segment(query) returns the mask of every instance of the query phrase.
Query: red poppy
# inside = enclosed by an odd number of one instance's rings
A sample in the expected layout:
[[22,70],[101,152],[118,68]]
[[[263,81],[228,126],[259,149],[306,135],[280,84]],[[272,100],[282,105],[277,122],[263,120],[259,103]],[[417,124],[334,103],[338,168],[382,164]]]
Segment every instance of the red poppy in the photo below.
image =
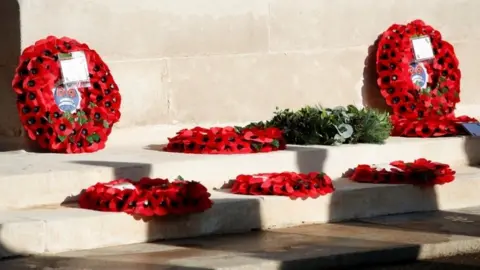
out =
[[358,165],[353,171],[353,173],[348,177],[351,179],[358,182],[368,182],[372,180],[373,178],[372,171],[373,169],[368,165]]
[[209,198],[210,195],[208,193],[208,197],[207,195],[203,196],[196,200],[192,207],[191,208],[190,212],[193,213],[199,212],[203,212],[208,209],[212,207],[213,203]]
[[196,198],[200,198],[206,194],[208,193],[207,189],[201,184],[198,182],[193,181],[186,183],[185,186],[186,195],[189,197]]
[[435,131],[436,126],[434,121],[426,121],[422,122],[421,124],[417,126],[415,130],[418,137],[431,137]]
[[149,217],[155,215],[155,211],[157,199],[156,201],[150,192],[141,192],[137,198],[136,205],[135,209],[132,214],[144,217]]
[[235,194],[247,194],[248,192],[248,188],[250,184],[250,178],[253,176],[247,175],[238,175],[233,183],[231,188],[231,192]]
[[256,132],[253,130],[245,130],[244,135],[243,133],[243,138],[248,141],[256,142],[261,143],[270,143],[274,140],[272,138],[266,137],[261,134],[261,132]]
[[54,119],[53,122],[53,128],[55,132],[58,136],[67,136],[71,134],[73,130],[73,124],[67,119],[63,117],[62,118]]
[[108,206],[109,207],[109,211],[116,212],[117,212],[121,211],[130,197],[130,196],[134,196],[134,190],[126,189],[124,190],[120,190],[117,192],[112,196]]

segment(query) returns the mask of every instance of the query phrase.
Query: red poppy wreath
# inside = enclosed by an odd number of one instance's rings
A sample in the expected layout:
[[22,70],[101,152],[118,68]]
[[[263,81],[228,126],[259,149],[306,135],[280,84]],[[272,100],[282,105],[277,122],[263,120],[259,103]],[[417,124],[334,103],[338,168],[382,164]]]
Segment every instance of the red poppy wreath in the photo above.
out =
[[285,149],[286,145],[282,131],[277,128],[267,128],[263,129],[257,128],[221,127],[208,128],[196,127],[192,129],[184,129],[179,131],[175,137],[169,138],[169,142],[164,150],[170,152],[177,152],[195,154],[240,154],[245,153],[268,152]]
[[366,165],[359,165],[351,171],[346,174],[352,181],[364,183],[395,184],[407,184],[423,186],[432,186],[438,184],[443,184],[451,182],[454,180],[455,171],[451,169],[449,165],[431,161],[421,158],[423,159],[418,159],[413,162],[395,161],[390,163],[392,169],[380,169],[374,166]]
[[[452,45],[442,39],[441,33],[420,20],[416,20],[406,25],[393,24],[382,34],[378,44],[377,57],[377,66],[378,84],[382,95],[392,110],[391,120],[394,127],[392,132],[392,136],[423,137],[431,137],[456,135],[465,133],[458,123],[467,122],[476,122],[477,120],[467,116],[455,117],[454,112],[456,105],[459,101],[461,72],[458,67],[459,63]],[[414,49],[413,45],[418,39],[431,46],[432,58],[426,60],[416,59],[420,56]]]
[[71,153],[93,152],[105,148],[105,143],[114,123],[118,122],[120,115],[120,109],[121,98],[118,88],[107,66],[96,52],[90,49],[87,45],[66,37],[60,38],[50,36],[45,39],[40,40],[23,51],[12,84],[14,90],[17,95],[17,106],[21,121],[30,139],[36,141],[41,148],[54,152]]
[[314,198],[331,193],[335,190],[330,177],[323,173],[311,172],[307,174],[291,172],[283,172],[281,173],[264,173],[249,175],[238,175],[234,181],[231,188],[231,192],[235,194],[258,195],[269,195],[288,196],[293,199],[300,198],[304,199],[309,198]]
[[90,187],[79,196],[79,207],[87,209],[110,212],[124,212],[135,216],[146,217],[171,215],[169,214],[181,215],[205,211],[213,206],[210,198],[210,194],[202,184],[192,181],[185,181],[180,177],[176,180],[172,182],[166,179],[153,179],[144,177],[137,182],[127,179],[120,179],[105,183],[98,183]]

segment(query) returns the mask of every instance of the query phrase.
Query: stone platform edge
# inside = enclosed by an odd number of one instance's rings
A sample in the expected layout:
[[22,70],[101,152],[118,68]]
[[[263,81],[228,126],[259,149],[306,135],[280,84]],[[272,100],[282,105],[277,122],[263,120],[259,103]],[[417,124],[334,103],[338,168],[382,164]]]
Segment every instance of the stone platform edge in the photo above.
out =
[[26,209],[0,211],[0,242],[2,246],[2,256],[54,253],[72,250],[80,250],[158,240],[184,238],[220,234],[240,233],[258,229],[286,228],[306,224],[316,224],[392,214],[464,208],[480,205],[480,168],[474,172],[460,173],[456,181],[449,184],[424,189],[407,185],[379,185],[351,183],[347,180],[338,180],[336,193],[315,199],[299,200],[273,196],[250,196],[236,195],[221,191],[213,191],[214,207],[206,212],[187,216],[158,218],[146,222],[121,213],[107,213],[68,207],[48,206]]
[[98,182],[106,182],[123,177],[138,179],[145,176],[167,178],[171,179],[181,175],[185,179],[199,181],[210,189],[219,188],[239,174],[247,174],[265,172],[292,171],[306,172],[315,171],[323,171],[335,180],[348,170],[359,164],[386,164],[395,160],[411,161],[421,157],[447,163],[454,167],[480,163],[480,139],[469,137],[453,137],[449,138],[419,139],[415,138],[390,138],[384,145],[365,144],[334,146],[301,146],[289,145],[285,151],[240,155],[200,155],[169,153],[146,147],[145,145],[113,146],[97,153],[69,155],[41,153],[33,153],[18,151],[0,153],[0,190],[11,190],[0,198],[0,209],[11,208],[22,208],[40,205],[57,204],[74,200],[83,189]]

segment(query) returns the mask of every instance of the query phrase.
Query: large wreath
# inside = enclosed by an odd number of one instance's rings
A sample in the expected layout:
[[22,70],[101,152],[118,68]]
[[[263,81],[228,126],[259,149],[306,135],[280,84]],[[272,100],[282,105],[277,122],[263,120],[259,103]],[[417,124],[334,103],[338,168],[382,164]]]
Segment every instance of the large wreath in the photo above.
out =
[[[105,143],[114,123],[119,122],[121,98],[118,88],[107,66],[96,52],[90,49],[87,45],[66,37],[60,38],[50,36],[45,39],[40,40],[23,51],[12,84],[13,88],[17,95],[17,105],[21,121],[30,139],[36,141],[40,147],[53,152],[76,153],[96,151],[105,147]],[[71,84],[63,84],[61,65],[58,56],[69,55],[83,51],[88,67],[89,81],[85,83]]]
[[[464,132],[458,123],[465,122],[475,122],[476,120],[467,116],[455,117],[454,112],[456,104],[460,101],[460,85],[461,73],[458,67],[459,63],[452,45],[442,39],[441,33],[420,20],[416,20],[406,25],[394,24],[385,31],[379,40],[377,54],[377,67],[378,83],[381,93],[392,110],[391,118],[394,128],[392,132],[393,136],[424,137],[456,135]],[[411,40],[420,37],[429,37],[435,58],[427,61],[416,61]]]
[[281,129],[275,128],[261,128],[221,127],[208,128],[196,127],[192,129],[184,129],[179,131],[175,137],[169,138],[169,142],[164,150],[170,152],[175,152],[195,154],[240,154],[245,153],[268,152],[285,149],[286,146]]
[[291,172],[284,172],[280,173],[262,173],[250,175],[238,175],[233,182],[231,189],[231,192],[235,194],[256,195],[270,195],[287,196],[293,199],[300,198],[305,199],[310,198],[314,198],[331,193],[335,190],[331,178],[327,175],[323,173],[311,172],[307,174]]
[[202,184],[192,181],[185,181],[180,177],[176,180],[172,182],[166,179],[153,179],[145,177],[136,182],[129,179],[120,179],[105,183],[98,183],[90,187],[79,196],[79,206],[82,208],[100,211],[113,212],[124,212],[132,215],[141,217],[162,216],[173,214],[180,215],[205,211],[211,207],[213,203],[210,199],[210,194]]
[[439,163],[422,158],[416,160],[413,162],[395,161],[390,163],[391,168],[387,169],[369,165],[360,165],[345,174],[353,181],[363,183],[392,184],[408,184],[422,186],[431,186],[439,184],[439,185],[451,182],[455,179],[455,171],[453,171],[448,164]]

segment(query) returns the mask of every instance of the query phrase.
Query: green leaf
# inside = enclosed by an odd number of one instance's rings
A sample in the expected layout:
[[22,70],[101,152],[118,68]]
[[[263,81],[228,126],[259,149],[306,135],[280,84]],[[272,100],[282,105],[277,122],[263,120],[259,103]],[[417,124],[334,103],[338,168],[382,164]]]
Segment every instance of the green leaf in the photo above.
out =
[[64,142],[67,137],[68,136],[59,136],[61,135],[57,136],[57,138],[58,138],[60,142]]
[[234,129],[236,133],[241,133],[243,129],[243,127],[239,126],[234,126]]
[[78,118],[78,122],[81,126],[82,125],[86,123],[88,123],[88,119],[84,117],[80,117]]
[[92,134],[88,136],[87,136],[86,140],[91,143],[95,143],[93,142],[100,140],[100,136],[96,133],[94,133]]
[[58,53],[58,55],[57,55],[60,60],[71,59],[72,57],[72,53]]
[[[264,127],[276,127],[283,131],[285,141],[289,144],[309,145],[313,144],[322,145],[328,145],[346,143],[382,143],[385,139],[389,137],[392,127],[388,113],[382,113],[372,109],[363,108],[359,109],[352,105],[345,107],[338,107],[334,109],[326,108],[317,105],[315,106],[307,106],[295,111],[287,109],[275,111],[272,118],[264,122]],[[261,145],[255,145],[252,149],[260,150]],[[257,124],[256,127],[263,127]]]
[[90,108],[93,108],[97,106],[94,102],[90,102],[89,105]]
[[179,180],[184,181],[185,179],[180,175],[178,175],[176,179],[177,180]]
[[255,151],[260,151],[262,147],[261,144],[256,143],[252,143],[252,147],[253,147]]
[[103,127],[105,128],[109,128],[109,124],[108,121],[104,120],[103,121]]
[[74,124],[75,120],[73,116],[70,112],[65,112],[63,113],[63,117],[64,117],[72,124]]
[[280,143],[279,140],[273,140],[271,143],[273,147],[278,148],[280,147]]

